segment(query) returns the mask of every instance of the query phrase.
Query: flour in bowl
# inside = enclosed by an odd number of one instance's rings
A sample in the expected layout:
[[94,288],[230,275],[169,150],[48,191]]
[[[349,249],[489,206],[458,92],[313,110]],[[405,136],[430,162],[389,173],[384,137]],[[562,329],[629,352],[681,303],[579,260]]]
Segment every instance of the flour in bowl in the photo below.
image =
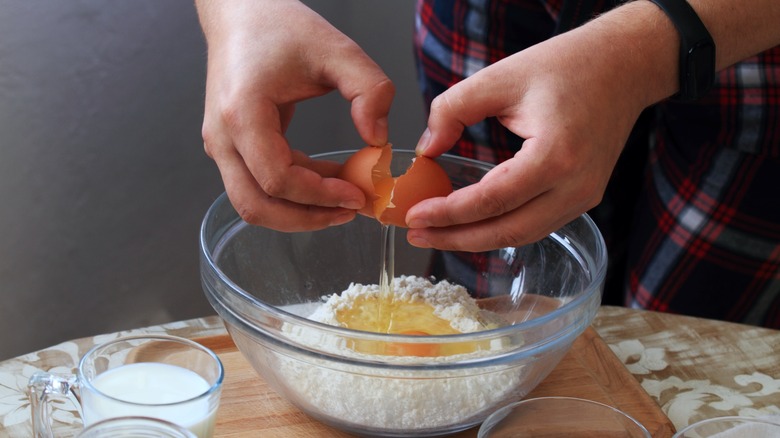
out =
[[[499,355],[515,343],[493,339],[487,342],[467,341],[465,350],[423,358],[404,355],[372,354],[371,348],[356,348],[356,342],[343,334],[303,326],[285,327],[291,340],[345,360],[291,358],[286,355],[275,355],[279,363],[269,364],[284,374],[286,388],[295,393],[295,399],[310,404],[306,410],[320,413],[325,421],[337,422],[359,430],[424,431],[475,424],[500,405],[524,395],[516,392],[524,378],[522,366],[505,363],[483,363],[480,358]],[[419,277],[399,277],[394,280],[395,301],[429,306],[435,316],[447,322],[455,332],[470,333],[507,324],[499,315],[481,309],[462,287],[442,281],[436,284]],[[379,286],[353,284],[342,293],[328,297],[313,313],[310,319],[332,325],[341,325],[338,314],[372,297],[378,298]]]

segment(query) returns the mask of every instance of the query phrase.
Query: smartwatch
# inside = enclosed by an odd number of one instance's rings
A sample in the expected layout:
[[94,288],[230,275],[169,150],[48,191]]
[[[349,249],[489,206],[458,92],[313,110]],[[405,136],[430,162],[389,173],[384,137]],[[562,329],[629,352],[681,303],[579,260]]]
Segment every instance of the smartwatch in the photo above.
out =
[[715,45],[713,39],[695,11],[686,0],[650,0],[665,12],[676,28],[680,37],[679,72],[679,92],[673,97],[680,100],[695,100],[706,94],[714,84],[715,78]]

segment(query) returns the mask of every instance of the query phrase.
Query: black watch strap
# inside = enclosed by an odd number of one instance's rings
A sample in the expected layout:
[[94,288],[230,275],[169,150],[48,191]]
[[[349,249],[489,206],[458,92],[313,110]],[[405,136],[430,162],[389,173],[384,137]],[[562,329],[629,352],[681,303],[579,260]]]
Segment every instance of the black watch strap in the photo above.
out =
[[715,45],[713,39],[693,8],[684,0],[650,0],[663,10],[677,28],[680,38],[679,92],[675,97],[681,100],[692,100],[700,98],[710,90],[715,80]]

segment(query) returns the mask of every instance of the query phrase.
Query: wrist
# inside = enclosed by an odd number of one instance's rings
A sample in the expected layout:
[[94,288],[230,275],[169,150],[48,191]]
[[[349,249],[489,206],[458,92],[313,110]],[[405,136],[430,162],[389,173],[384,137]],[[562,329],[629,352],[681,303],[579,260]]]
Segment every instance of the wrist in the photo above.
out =
[[630,99],[643,109],[673,95],[678,91],[678,78],[680,37],[674,25],[661,9],[649,1],[632,1],[612,10],[593,20],[580,28],[592,41],[588,46],[600,48],[592,56],[603,62],[612,73],[609,79],[611,85],[625,93],[624,99]]
[[695,11],[686,0],[649,0],[661,9],[674,25],[677,30],[680,39],[678,69],[678,84],[679,90],[675,97],[681,100],[693,100],[703,97],[710,89],[714,83],[715,77],[715,44],[708,30]]

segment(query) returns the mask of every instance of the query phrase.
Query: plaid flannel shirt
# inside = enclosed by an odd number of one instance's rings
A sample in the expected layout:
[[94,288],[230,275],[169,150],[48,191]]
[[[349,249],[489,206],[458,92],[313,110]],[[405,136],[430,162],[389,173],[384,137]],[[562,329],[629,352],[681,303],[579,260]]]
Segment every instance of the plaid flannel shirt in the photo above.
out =
[[[636,126],[613,175],[602,204],[591,212],[605,235],[611,256],[610,272],[619,285],[624,305],[780,328],[780,45],[719,72],[716,85],[707,96],[694,102],[664,101],[646,111]],[[414,42],[422,91],[427,103],[452,85],[496,61],[566,30],[564,19],[576,25],[614,6],[609,0],[600,0],[418,0]],[[496,163],[512,157],[523,141],[491,118],[467,128],[451,153]],[[575,6],[563,7],[569,1]]]

